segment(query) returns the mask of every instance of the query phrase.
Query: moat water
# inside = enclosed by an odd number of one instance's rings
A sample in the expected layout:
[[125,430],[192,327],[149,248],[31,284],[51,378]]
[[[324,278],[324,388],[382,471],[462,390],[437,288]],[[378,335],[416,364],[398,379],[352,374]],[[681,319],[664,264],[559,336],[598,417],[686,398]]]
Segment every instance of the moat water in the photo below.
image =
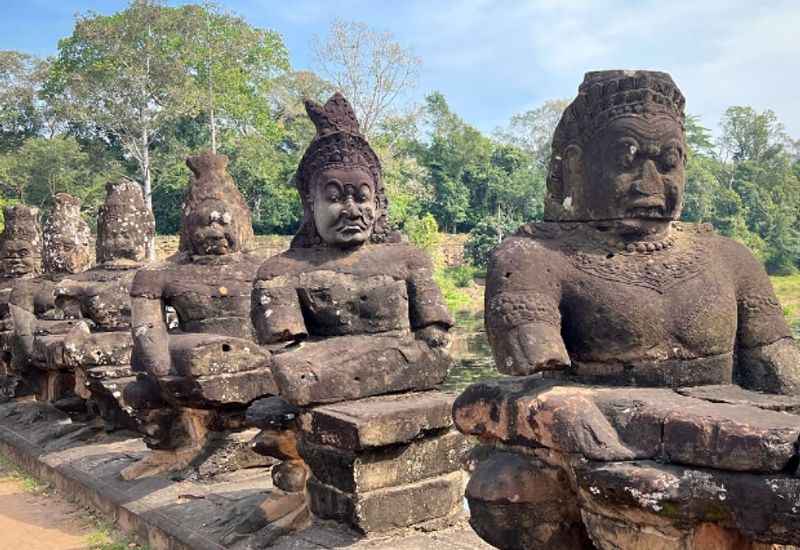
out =
[[451,331],[452,339],[450,351],[455,363],[441,389],[451,391],[458,391],[475,382],[483,380],[495,379],[504,377],[495,368],[494,362],[483,323],[483,311],[474,314],[464,313],[457,316],[457,326]]

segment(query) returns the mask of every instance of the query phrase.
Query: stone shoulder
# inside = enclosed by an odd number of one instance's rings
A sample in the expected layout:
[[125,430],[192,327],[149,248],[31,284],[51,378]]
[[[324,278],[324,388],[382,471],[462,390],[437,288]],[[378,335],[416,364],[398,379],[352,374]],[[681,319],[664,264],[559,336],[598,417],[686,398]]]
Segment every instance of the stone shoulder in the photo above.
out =
[[339,272],[370,275],[383,273],[398,278],[406,278],[409,274],[422,269],[432,270],[432,264],[426,253],[415,246],[404,243],[387,243],[366,246],[362,249],[352,253],[344,253],[336,249],[322,247],[290,249],[264,261],[258,271],[257,279],[265,281],[284,276],[291,276],[312,271],[330,270]]

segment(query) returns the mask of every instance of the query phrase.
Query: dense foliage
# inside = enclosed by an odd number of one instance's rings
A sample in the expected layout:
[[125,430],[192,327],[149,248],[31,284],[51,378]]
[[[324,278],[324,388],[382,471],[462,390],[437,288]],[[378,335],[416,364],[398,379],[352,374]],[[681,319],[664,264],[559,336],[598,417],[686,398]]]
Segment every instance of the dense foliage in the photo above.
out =
[[[229,170],[252,209],[255,232],[289,234],[296,229],[302,211],[291,178],[313,131],[302,104],[304,97],[323,101],[335,88],[358,89],[359,112],[369,119],[369,137],[383,161],[391,224],[430,249],[438,231],[470,233],[466,251],[473,264],[483,266],[492,247],[521,223],[541,218],[551,134],[567,102],[558,99],[512,117],[507,126],[488,136],[461,118],[438,91],[429,93],[420,107],[399,103],[413,83],[420,60],[385,33],[374,32],[364,26],[336,21],[327,37],[316,40],[317,57],[328,53],[329,63],[317,63],[333,84],[309,71],[292,71],[286,46],[278,32],[258,28],[209,4],[171,7],[158,0],[133,0],[125,10],[108,16],[89,14],[77,17],[73,34],[60,41],[57,57],[42,60],[21,52],[0,51],[0,202],[21,201],[47,207],[53,192],[66,191],[82,197],[87,213],[96,211],[105,181],[126,174],[151,189],[158,232],[175,233],[178,228],[182,198],[189,176],[184,157],[212,147],[230,157]],[[794,273],[800,260],[800,166],[797,143],[789,139],[775,113],[740,106],[727,109],[714,135],[693,116],[687,122],[689,153],[684,220],[713,223],[719,231],[747,244],[773,273]],[[379,79],[384,68],[396,77],[389,81]],[[370,93],[382,99],[377,105],[369,104]]]

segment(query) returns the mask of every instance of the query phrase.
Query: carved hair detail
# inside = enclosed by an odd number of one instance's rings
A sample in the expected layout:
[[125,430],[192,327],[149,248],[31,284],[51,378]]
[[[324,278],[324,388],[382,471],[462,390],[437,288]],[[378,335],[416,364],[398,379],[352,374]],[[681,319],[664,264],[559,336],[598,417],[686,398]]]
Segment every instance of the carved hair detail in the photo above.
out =
[[98,211],[97,226],[96,263],[102,263],[116,259],[120,252],[108,246],[106,236],[112,228],[123,229],[129,236],[135,249],[124,252],[135,256],[127,259],[141,261],[146,258],[147,249],[155,234],[155,223],[153,215],[147,207],[144,200],[142,189],[136,182],[124,177],[116,181],[106,183],[106,198]]
[[321,245],[322,241],[315,226],[312,208],[313,194],[312,184],[314,176],[325,168],[336,167],[361,168],[372,175],[375,188],[377,215],[370,241],[383,243],[387,238],[387,216],[388,202],[383,184],[381,164],[377,155],[361,133],[355,113],[346,98],[337,92],[323,106],[311,100],[305,100],[305,108],[316,128],[316,134],[302,158],[295,176],[295,183],[300,195],[304,211],[301,225],[291,244],[294,248]]
[[[46,273],[80,272],[88,266],[91,260],[90,255],[90,245],[91,233],[88,225],[81,216],[81,200],[66,193],[59,193],[54,196],[54,205],[44,226],[43,235],[43,268]],[[72,245],[72,249],[68,251],[54,245],[59,242]]]
[[27,243],[34,260],[35,273],[41,272],[42,237],[39,219],[39,210],[34,207],[19,204],[4,207],[4,228],[0,237],[0,249],[5,249],[5,243],[12,240],[23,241]]
[[563,166],[571,146],[584,150],[598,131],[608,126],[611,121],[621,117],[636,117],[644,119],[665,117],[675,121],[683,128],[685,119],[685,98],[668,73],[653,71],[609,70],[586,73],[577,96],[564,112],[553,136],[550,164],[547,179],[547,195],[545,199],[545,219],[555,221],[569,219],[570,215],[564,201],[570,202],[564,191]]

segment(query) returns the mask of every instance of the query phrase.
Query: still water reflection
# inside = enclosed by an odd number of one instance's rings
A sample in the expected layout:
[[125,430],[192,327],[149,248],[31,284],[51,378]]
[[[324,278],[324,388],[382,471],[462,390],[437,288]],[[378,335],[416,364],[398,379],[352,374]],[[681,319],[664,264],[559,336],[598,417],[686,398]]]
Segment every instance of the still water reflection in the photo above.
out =
[[457,315],[457,324],[451,332],[452,340],[450,351],[455,363],[441,389],[452,391],[460,391],[472,383],[483,380],[495,379],[504,377],[494,368],[494,362],[483,324],[483,311],[475,313],[464,313]]

